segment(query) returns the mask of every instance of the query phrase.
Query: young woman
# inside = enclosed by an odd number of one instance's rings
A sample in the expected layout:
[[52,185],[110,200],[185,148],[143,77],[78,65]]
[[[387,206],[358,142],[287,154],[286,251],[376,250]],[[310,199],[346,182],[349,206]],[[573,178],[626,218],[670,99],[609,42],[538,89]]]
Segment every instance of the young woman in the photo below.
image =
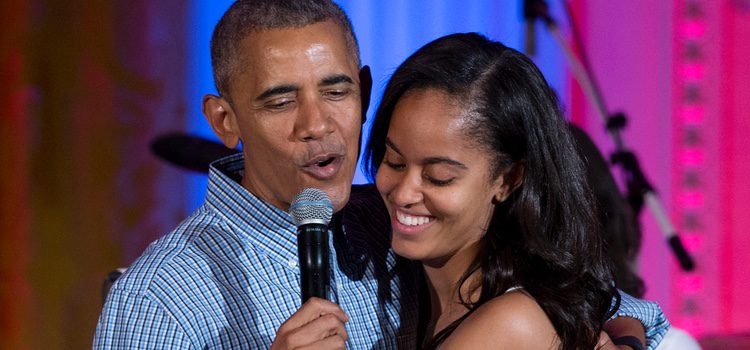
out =
[[458,349],[595,349],[604,320],[611,314],[611,300],[618,298],[602,249],[595,213],[578,154],[559,112],[556,99],[536,66],[526,56],[477,34],[455,34],[435,40],[418,50],[399,67],[389,82],[377,112],[366,151],[367,170],[376,183],[392,219],[392,247],[398,255],[422,262],[429,298],[429,311],[425,312],[424,348]]

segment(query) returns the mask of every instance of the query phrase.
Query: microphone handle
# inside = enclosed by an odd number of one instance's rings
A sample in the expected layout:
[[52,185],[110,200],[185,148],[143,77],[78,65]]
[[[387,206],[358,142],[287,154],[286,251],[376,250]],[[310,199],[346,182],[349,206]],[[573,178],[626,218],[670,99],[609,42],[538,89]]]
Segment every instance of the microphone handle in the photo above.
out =
[[300,280],[302,303],[304,304],[310,297],[315,297],[326,299],[329,285],[329,260],[328,229],[327,225],[319,224],[305,224],[298,227],[298,251],[300,271],[301,275]]

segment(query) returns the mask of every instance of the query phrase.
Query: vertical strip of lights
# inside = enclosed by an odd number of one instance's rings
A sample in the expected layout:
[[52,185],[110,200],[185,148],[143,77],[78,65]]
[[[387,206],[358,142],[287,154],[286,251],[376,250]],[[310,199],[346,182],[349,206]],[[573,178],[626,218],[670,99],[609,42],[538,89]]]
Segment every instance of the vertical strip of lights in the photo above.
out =
[[669,316],[674,324],[694,335],[702,334],[706,327],[705,321],[702,317],[704,305],[700,302],[704,293],[705,284],[704,275],[706,268],[702,265],[707,259],[702,259],[707,225],[705,218],[706,194],[706,157],[707,105],[705,96],[707,68],[706,53],[706,35],[707,27],[705,11],[706,0],[676,0],[674,4],[673,49],[673,153],[674,157],[672,165],[673,187],[673,217],[682,231],[681,236],[687,250],[696,260],[696,271],[685,272],[674,266],[672,277],[672,309],[674,314]]

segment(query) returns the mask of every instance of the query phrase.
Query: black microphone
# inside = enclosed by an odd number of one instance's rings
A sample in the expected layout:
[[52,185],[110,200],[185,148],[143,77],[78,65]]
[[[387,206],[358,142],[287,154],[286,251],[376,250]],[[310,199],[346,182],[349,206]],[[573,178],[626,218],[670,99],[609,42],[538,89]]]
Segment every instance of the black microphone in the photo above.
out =
[[190,170],[198,172],[207,173],[211,162],[233,154],[239,153],[240,151],[228,148],[221,143],[200,137],[181,133],[171,133],[160,135],[151,142],[151,151],[160,158],[174,165]]
[[314,188],[306,188],[296,195],[289,208],[289,211],[297,228],[299,265],[301,274],[300,282],[302,303],[304,304],[309,298],[314,297],[326,299],[329,285],[329,261],[328,226],[333,214],[333,205],[324,191]]

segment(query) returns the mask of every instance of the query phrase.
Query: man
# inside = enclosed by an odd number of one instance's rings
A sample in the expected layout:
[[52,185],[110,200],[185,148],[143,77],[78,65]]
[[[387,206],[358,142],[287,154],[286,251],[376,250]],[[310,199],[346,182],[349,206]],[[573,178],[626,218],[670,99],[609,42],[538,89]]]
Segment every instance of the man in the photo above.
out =
[[[334,348],[373,349],[417,348],[417,312],[413,270],[388,249],[388,215],[371,215],[382,206],[373,188],[356,189],[350,198],[351,183],[357,161],[362,121],[370,93],[369,73],[360,69],[358,47],[348,19],[340,8],[328,0],[287,1],[258,0],[235,2],[217,25],[210,45],[218,96],[208,95],[203,99],[203,112],[216,134],[229,148],[243,144],[242,155],[222,159],[211,166],[206,204],[169,234],[153,243],[112,287],[98,324],[94,348]],[[296,247],[296,228],[286,211],[294,195],[307,186],[320,188],[330,196],[336,213],[332,227],[330,300],[312,299],[301,307]],[[659,313],[644,322],[652,327],[663,315]],[[657,340],[663,330],[650,328]]]

